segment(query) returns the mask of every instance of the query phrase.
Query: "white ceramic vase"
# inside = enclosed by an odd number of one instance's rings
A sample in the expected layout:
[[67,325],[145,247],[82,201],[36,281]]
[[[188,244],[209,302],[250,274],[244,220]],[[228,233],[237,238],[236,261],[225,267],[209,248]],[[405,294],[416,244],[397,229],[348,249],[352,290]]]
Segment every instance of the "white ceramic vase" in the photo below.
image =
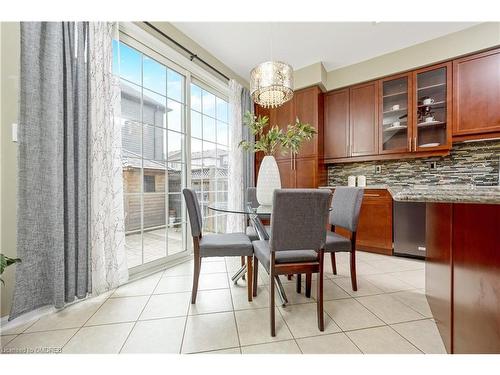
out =
[[259,204],[266,206],[272,205],[273,197],[273,193],[275,189],[281,189],[281,181],[278,166],[274,157],[272,156],[265,156],[262,161],[259,170],[256,189],[256,193]]

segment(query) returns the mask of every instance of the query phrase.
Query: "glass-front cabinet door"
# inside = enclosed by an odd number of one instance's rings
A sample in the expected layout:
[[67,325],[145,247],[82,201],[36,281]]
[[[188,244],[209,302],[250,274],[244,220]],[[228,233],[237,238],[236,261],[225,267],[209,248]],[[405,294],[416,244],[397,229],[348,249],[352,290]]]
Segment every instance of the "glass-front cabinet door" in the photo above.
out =
[[381,80],[380,89],[380,130],[379,134],[380,146],[380,153],[394,153],[411,151],[411,147],[410,143],[411,137],[412,116],[411,103],[412,93],[411,86],[412,81],[410,74],[403,74]]
[[435,66],[414,71],[415,98],[412,147],[412,151],[429,151],[437,149],[446,149],[450,147],[451,143],[451,65],[448,63]]

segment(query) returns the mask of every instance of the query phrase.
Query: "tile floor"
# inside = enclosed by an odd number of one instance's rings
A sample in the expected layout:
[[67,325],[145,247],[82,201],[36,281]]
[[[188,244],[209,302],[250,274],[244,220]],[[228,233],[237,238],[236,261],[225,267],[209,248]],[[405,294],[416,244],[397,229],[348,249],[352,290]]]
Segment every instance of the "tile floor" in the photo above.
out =
[[291,353],[446,353],[424,294],[425,262],[358,252],[358,292],[351,289],[347,254],[337,254],[338,275],[332,275],[330,261],[325,262],[325,332],[317,330],[315,294],[310,299],[296,293],[294,281],[283,280],[290,302],[286,307],[276,306],[276,338],[269,334],[268,287],[267,274],[262,270],[259,275],[259,293],[252,303],[248,302],[245,281],[233,284],[229,278],[239,267],[239,258],[216,258],[203,260],[197,304],[190,305],[192,262],[188,262],[125,285],[105,295],[75,304],[61,311],[16,327],[5,327],[1,332],[1,345],[3,353],[195,353]]

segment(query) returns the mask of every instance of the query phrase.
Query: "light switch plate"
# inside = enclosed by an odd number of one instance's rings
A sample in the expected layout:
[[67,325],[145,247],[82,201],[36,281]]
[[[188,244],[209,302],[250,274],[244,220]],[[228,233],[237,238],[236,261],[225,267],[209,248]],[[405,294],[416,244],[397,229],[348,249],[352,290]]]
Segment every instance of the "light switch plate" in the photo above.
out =
[[12,125],[12,141],[14,142],[18,142],[18,124],[14,123]]

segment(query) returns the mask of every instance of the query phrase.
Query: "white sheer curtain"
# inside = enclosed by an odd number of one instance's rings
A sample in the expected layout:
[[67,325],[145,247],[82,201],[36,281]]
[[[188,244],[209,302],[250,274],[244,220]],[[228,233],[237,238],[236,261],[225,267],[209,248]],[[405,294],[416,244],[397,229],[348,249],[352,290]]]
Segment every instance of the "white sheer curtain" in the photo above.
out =
[[[229,121],[230,135],[229,158],[228,195],[228,205],[235,207],[243,205],[244,199],[244,195],[243,150],[237,146],[243,138],[242,129],[242,113],[241,98],[242,86],[234,80],[229,80]],[[229,214],[227,221],[227,232],[245,232],[245,215]]]
[[118,78],[113,75],[112,68],[113,54],[112,41],[118,37],[118,27],[117,23],[101,22],[90,22],[89,37],[89,50],[90,92],[89,105],[90,133],[89,137],[90,157],[89,189],[90,193],[90,247],[92,286],[92,294],[96,295],[118,286],[128,280],[128,270],[126,261],[125,246],[122,169],[121,154],[120,91]]

